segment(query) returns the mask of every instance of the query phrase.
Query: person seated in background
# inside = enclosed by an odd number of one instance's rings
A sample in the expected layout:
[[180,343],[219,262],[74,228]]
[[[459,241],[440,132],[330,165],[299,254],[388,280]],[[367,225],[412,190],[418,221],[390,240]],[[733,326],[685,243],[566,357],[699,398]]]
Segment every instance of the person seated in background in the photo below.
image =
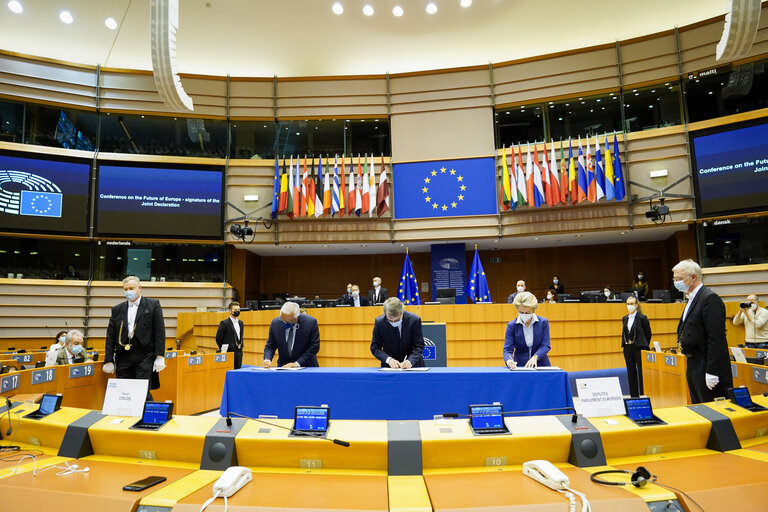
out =
[[57,350],[58,348],[63,347],[65,343],[65,338],[68,331],[62,330],[57,333],[54,339],[54,342],[49,346],[49,351],[53,350]]
[[628,314],[622,318],[622,348],[626,366],[630,393],[630,397],[638,397],[644,393],[643,386],[642,363],[641,351],[649,349],[652,333],[648,318],[641,312],[639,303],[636,297],[631,296],[626,299]]
[[72,364],[85,362],[86,358],[84,352],[85,348],[83,344],[83,334],[78,330],[72,330],[66,333],[63,346],[56,349],[51,349],[46,355],[46,367],[51,366]]
[[352,296],[351,294],[353,284],[349,283],[346,288],[346,293],[343,294],[338,301],[338,304],[347,304],[349,300]]
[[351,297],[346,303],[353,307],[370,306],[371,304],[368,299],[368,298],[360,296],[359,285],[352,285],[351,290]]
[[564,288],[560,280],[558,275],[554,275],[552,281],[552,282],[549,287],[549,290],[553,290],[557,294],[563,294],[564,292]]
[[534,312],[538,306],[537,298],[532,293],[523,291],[518,293],[513,302],[519,316],[508,323],[505,335],[505,340],[503,350],[503,358],[508,368],[513,369],[519,365],[528,368],[535,368],[539,365],[544,366],[551,366],[547,354],[550,350],[550,331],[548,319],[537,316]]
[[63,280],[64,279],[80,280],[80,276],[76,269],[76,268],[73,264],[69,264],[66,268],[65,272],[63,276]]
[[373,277],[373,288],[369,291],[368,298],[369,302],[373,305],[375,304],[384,303],[388,298],[388,289],[381,287],[381,277]]
[[636,296],[639,300],[644,301],[649,293],[649,287],[647,282],[645,279],[645,275],[643,271],[639,271],[636,275],[636,279],[632,281],[632,291]]
[[553,303],[551,304],[557,303],[558,298],[557,293],[553,290],[551,289],[547,291],[546,300],[545,298],[544,303]]
[[526,284],[524,280],[519,280],[517,283],[515,292],[508,296],[507,301],[507,303],[513,303],[514,300],[516,296],[520,293],[525,291],[526,289]]
[[608,302],[606,301],[615,297],[611,288],[607,286],[604,286],[601,294],[598,298],[598,302],[603,303]]
[[415,314],[405,311],[402,302],[396,297],[390,297],[383,305],[383,315],[376,318],[372,334],[371,352],[380,362],[382,367],[398,368],[425,367],[423,358],[424,342],[421,318]]
[[752,294],[747,297],[745,302],[741,303],[740,309],[733,318],[733,324],[738,326],[743,324],[745,329],[745,344],[747,348],[763,349],[768,348],[768,310],[759,307],[759,301],[756,295]]
[[268,338],[264,350],[264,358],[262,366],[268,368],[272,366],[272,360],[277,350],[279,354],[277,366],[289,368],[308,367],[315,367],[319,366],[316,356],[320,347],[320,336],[317,320],[310,315],[302,314],[300,308],[297,303],[288,301],[284,303],[280,311],[280,316],[272,320],[269,330]]

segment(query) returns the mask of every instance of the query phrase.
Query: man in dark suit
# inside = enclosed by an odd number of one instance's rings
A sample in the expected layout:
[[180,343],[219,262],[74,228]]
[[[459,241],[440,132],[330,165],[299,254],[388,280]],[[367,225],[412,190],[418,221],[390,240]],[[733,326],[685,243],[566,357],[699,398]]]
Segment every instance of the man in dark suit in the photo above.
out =
[[701,283],[701,267],[689,258],[680,262],[673,269],[674,284],[677,289],[687,294],[688,300],[677,329],[679,346],[687,358],[687,378],[692,404],[713,401],[715,397],[725,397],[727,388],[733,387],[728,348],[725,331],[725,307],[721,298]]
[[347,304],[349,300],[352,296],[351,294],[353,284],[349,283],[346,288],[346,292],[338,299],[337,303],[340,304]]
[[220,322],[216,335],[216,342],[220,352],[223,346],[227,345],[226,352],[230,352],[234,354],[234,369],[239,369],[242,365],[243,351],[244,325],[242,321],[237,318],[240,313],[240,306],[239,302],[233,301],[229,304],[228,309],[230,316]]
[[381,287],[381,277],[373,277],[373,288],[369,290],[368,299],[371,305],[383,303],[388,299],[388,289]]
[[368,298],[361,296],[360,295],[359,285],[353,285],[351,289],[351,295],[347,302],[347,304],[353,307],[370,306],[371,304]]
[[141,281],[135,276],[127,276],[123,281],[124,294],[127,300],[113,307],[107,329],[106,335],[103,371],[108,374],[115,373],[117,378],[142,379],[151,380],[153,371],[159,372],[165,369],[165,330],[163,314],[159,300],[141,296]]
[[271,366],[276,351],[280,354],[276,366],[285,367],[319,367],[316,356],[320,347],[320,338],[317,320],[309,315],[301,313],[298,304],[289,301],[282,306],[280,316],[272,321],[269,330],[268,339],[265,345],[263,367],[267,368]]
[[416,315],[405,311],[402,303],[396,296],[386,300],[383,306],[384,315],[376,317],[372,335],[371,352],[381,363],[381,367],[402,368],[421,367],[425,366],[422,355],[424,348],[424,342],[421,319]]

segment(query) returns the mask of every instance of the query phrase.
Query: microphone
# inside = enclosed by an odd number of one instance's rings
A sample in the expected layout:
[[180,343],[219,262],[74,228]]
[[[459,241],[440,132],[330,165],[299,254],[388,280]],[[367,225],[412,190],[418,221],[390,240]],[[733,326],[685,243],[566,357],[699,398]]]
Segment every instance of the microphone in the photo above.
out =
[[[577,423],[579,415],[573,407],[566,406],[566,407],[553,408],[547,409],[531,410],[511,411],[503,412],[501,416],[509,416],[530,413],[536,413],[560,411],[566,411],[573,412],[571,420],[573,423]],[[453,412],[442,413],[442,417],[447,418],[470,418],[472,415],[464,415]],[[768,396],[767,392],[764,396]]]
[[45,325],[45,327],[48,333],[51,338],[53,337],[51,332],[49,326]]
[[[291,427],[287,427],[260,419],[247,416],[232,412],[228,412],[226,418],[226,426],[232,426],[231,416],[234,416],[254,421],[277,428],[287,430],[290,432],[297,432],[297,430]],[[351,443],[338,439],[330,439],[314,433],[305,432],[301,432],[301,436],[312,437],[322,440],[329,441],[344,447],[349,447]]]
[[6,436],[10,436],[12,432],[12,422],[11,413],[10,411],[12,407],[12,403],[10,399],[6,396],[5,398],[8,415],[8,418],[9,426],[6,432]]

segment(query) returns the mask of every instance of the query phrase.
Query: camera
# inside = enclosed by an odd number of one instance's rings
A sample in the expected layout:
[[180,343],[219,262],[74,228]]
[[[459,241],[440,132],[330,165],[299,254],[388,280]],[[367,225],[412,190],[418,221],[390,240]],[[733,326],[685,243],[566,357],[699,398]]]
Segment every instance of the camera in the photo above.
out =
[[751,302],[744,302],[740,303],[740,308],[743,309],[747,309],[751,308],[752,304]]
[[666,216],[670,213],[669,207],[664,204],[665,198],[659,198],[659,204],[654,205],[651,198],[650,210],[645,213],[646,218],[650,219],[656,224],[662,224],[666,220]]

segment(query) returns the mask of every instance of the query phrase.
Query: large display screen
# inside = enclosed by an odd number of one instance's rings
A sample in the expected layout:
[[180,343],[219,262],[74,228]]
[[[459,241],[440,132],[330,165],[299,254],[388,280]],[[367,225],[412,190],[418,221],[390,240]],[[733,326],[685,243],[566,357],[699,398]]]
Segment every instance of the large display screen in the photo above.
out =
[[158,167],[114,165],[101,164],[98,173],[97,212],[97,234],[101,236],[118,235],[129,235],[135,237],[192,238],[222,239],[222,196],[223,174],[221,167]]
[[757,123],[753,122],[694,132],[690,134],[697,213],[698,217],[703,217],[768,210],[768,122],[764,119]]
[[86,235],[88,227],[88,189],[90,170],[90,163],[84,160],[33,157],[27,154],[0,152],[0,230],[34,232],[53,232]]

